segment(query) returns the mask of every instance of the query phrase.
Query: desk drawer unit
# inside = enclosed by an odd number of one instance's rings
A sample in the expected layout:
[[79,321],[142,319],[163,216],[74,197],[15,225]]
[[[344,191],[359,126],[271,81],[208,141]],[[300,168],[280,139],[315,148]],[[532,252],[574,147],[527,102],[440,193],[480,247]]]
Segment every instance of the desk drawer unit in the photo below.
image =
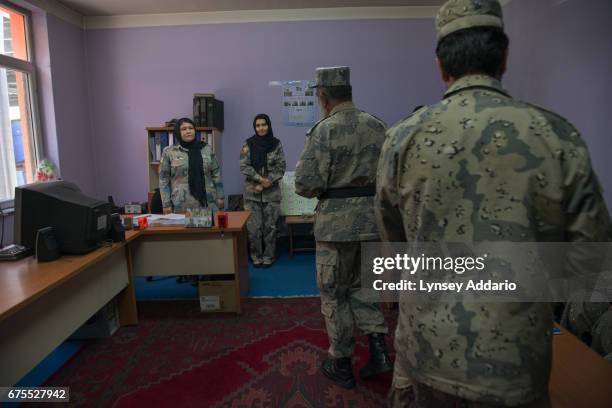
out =
[[227,234],[223,235],[219,234],[194,234],[158,235],[142,236],[139,241],[133,243],[132,254],[133,258],[134,274],[138,276],[182,275],[207,275],[236,274],[233,234]]

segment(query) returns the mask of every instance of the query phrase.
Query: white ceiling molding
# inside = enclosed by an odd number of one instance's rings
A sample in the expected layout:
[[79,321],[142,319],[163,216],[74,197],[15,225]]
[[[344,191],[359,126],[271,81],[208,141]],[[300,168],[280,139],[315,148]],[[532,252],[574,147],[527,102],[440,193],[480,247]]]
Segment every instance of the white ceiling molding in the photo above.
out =
[[83,16],[77,12],[59,2],[55,0],[25,0],[26,2],[31,4],[36,7],[63,20],[79,27],[84,28]]
[[268,22],[296,21],[331,20],[387,19],[430,18],[434,18],[439,6],[401,6],[397,7],[351,7],[329,8],[294,9],[258,10],[184,13],[158,14],[123,15],[117,16],[95,16],[83,18],[85,29],[100,29],[189,25],[235,23]]
[[[159,26],[210,24],[229,23],[297,21],[330,20],[416,18],[434,18],[440,6],[407,6],[385,7],[349,7],[302,9],[250,10],[211,12],[200,12],[161,14],[123,15],[115,16],[84,16],[56,0],[23,0],[26,2],[80,28],[89,29],[121,28]],[[514,0],[499,0],[503,8]],[[23,1],[13,1],[18,4]]]

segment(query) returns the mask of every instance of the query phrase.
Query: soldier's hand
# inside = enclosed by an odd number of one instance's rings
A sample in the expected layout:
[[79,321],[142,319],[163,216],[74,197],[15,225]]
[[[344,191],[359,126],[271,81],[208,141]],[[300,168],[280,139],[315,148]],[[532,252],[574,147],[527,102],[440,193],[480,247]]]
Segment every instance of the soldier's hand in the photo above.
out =
[[272,186],[272,182],[271,181],[267,179],[263,179],[261,183],[262,184],[264,188],[270,188]]
[[164,207],[163,210],[163,214],[171,214],[172,212],[172,208],[170,207]]
[[220,210],[224,209],[224,199],[217,199],[217,205],[219,209]]
[[261,184],[259,184],[255,186],[255,191],[259,193],[263,191],[264,188],[263,187]]

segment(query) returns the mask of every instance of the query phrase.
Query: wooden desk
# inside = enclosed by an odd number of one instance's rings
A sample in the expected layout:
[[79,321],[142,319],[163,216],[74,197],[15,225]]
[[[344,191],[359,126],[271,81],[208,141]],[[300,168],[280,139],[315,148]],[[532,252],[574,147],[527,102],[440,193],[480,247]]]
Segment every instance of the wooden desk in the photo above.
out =
[[289,242],[289,257],[292,258],[294,252],[300,252],[313,251],[316,249],[312,247],[302,247],[294,248],[293,224],[314,224],[314,216],[304,215],[301,216],[285,216],[285,222],[288,228]]
[[[117,295],[121,326],[138,323],[134,290],[131,280],[129,258],[126,243],[117,243],[109,247],[104,247],[82,256],[65,255],[53,262],[39,263],[31,256],[16,262],[0,262],[0,386],[10,386],[18,381],[102,307]],[[128,233],[127,239],[134,239],[137,233]]]
[[[222,230],[217,227],[207,228],[187,228],[180,226],[153,226],[141,231],[141,237],[129,245],[133,261],[134,276],[201,275],[233,275],[235,284],[236,298],[246,297],[248,293],[248,275],[247,240],[246,223],[250,215],[248,211],[228,212],[228,227]],[[237,312],[240,313],[240,305]]]
[[[81,256],[65,255],[53,262],[39,263],[31,256],[16,262],[0,262],[0,386],[11,386],[17,382],[94,314],[114,297],[118,296],[119,317],[121,326],[138,324],[138,319],[133,280],[135,266],[141,274],[151,274],[139,268],[151,267],[146,251],[156,247],[159,251],[152,255],[161,265],[171,265],[172,274],[183,274],[182,265],[184,259],[191,258],[199,262],[198,274],[233,273],[236,277],[236,290],[245,296],[248,291],[246,240],[246,223],[250,212],[229,212],[228,228],[222,231],[217,228],[205,229],[187,229],[183,227],[153,227],[140,231],[134,230],[126,231],[126,242],[116,243]],[[134,266],[132,255],[137,262]]]
[[605,360],[566,330],[562,328],[562,333],[553,337],[553,360],[551,377],[549,387],[553,408],[576,408],[580,407],[599,408],[608,408],[612,406],[612,363]]

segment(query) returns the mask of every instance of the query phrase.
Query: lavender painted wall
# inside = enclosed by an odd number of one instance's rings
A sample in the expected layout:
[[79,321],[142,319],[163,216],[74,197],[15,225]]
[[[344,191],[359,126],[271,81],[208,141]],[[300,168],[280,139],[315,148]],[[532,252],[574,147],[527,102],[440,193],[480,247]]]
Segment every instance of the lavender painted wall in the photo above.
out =
[[505,85],[515,97],[543,106],[564,116],[580,130],[589,147],[594,168],[604,188],[604,193],[608,206],[612,208],[612,176],[610,172],[610,155],[612,151],[612,140],[610,136],[612,125],[610,98],[612,90],[612,28],[609,21],[612,14],[612,2],[607,0],[514,0],[505,9],[506,29],[510,38],[510,60]]
[[351,66],[355,102],[359,107],[376,115],[391,124],[412,110],[415,105],[430,103],[439,98],[443,89],[434,66],[434,48],[435,36],[432,18],[431,19],[258,23],[96,30],[86,32],[93,130],[92,134],[95,153],[97,196],[113,194],[117,201],[145,200],[147,189],[145,126],[158,126],[171,117],[191,116],[192,94],[196,92],[214,92],[225,104],[225,128],[222,145],[223,177],[227,194],[243,192],[243,177],[239,174],[238,157],[242,142],[252,134],[252,118],[256,113],[265,112],[271,116],[276,136],[280,138],[284,146],[290,170],[294,168],[303,147],[306,128],[286,128],[282,125],[280,88],[268,85],[269,81],[304,79],[313,78],[316,66],[345,64]]
[[[147,189],[145,133],[143,127],[161,124],[169,118],[191,114],[192,93],[212,91],[225,102],[226,122],[222,148],[223,176],[227,193],[241,193],[243,184],[238,168],[238,153],[243,140],[251,134],[251,120],[255,113],[266,112],[271,115],[277,136],[283,141],[290,169],[294,168],[303,146],[305,129],[285,128],[281,124],[280,88],[267,85],[269,81],[312,78],[315,66],[345,64],[351,65],[356,105],[392,124],[419,104],[429,103],[439,99],[443,89],[433,62],[435,38],[432,19],[233,24],[82,31],[58,18],[34,12],[35,50],[37,61],[43,131],[45,135],[45,154],[59,163],[63,177],[76,181],[86,192],[102,197],[112,193],[118,201],[143,200]],[[608,174],[607,158],[611,143],[607,135],[612,124],[607,97],[612,87],[612,42],[607,19],[612,13],[612,2],[605,0],[513,0],[505,9],[507,31],[511,39],[510,62],[504,85],[518,98],[543,105],[563,115],[576,124],[589,144],[594,166],[604,187],[607,202],[612,204],[612,178]]]
[[95,195],[94,168],[95,160],[93,156],[90,111],[87,89],[88,85],[85,52],[85,34],[83,30],[52,15],[47,15],[47,22],[49,45],[49,51],[51,62],[51,72],[55,120],[55,129],[59,158],[58,164],[62,178],[76,183],[85,194]]

